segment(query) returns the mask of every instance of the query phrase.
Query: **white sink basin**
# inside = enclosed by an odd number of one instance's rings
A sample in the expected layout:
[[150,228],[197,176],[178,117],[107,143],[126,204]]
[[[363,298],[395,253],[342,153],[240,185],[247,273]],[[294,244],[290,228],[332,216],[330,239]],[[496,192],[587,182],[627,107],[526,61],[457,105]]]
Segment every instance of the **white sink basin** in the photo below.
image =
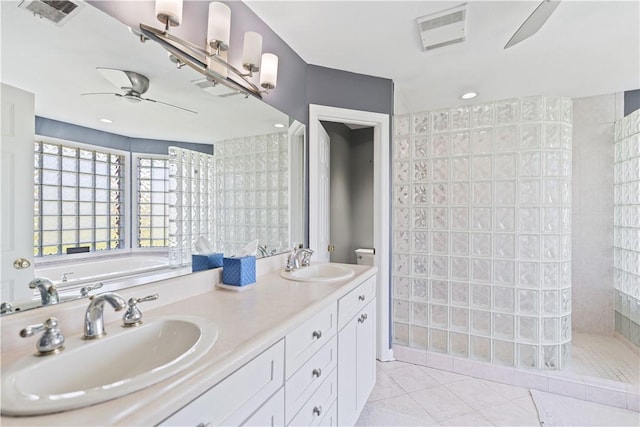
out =
[[290,272],[282,271],[281,276],[286,279],[295,281],[310,282],[329,282],[347,279],[354,275],[354,270],[345,266],[333,264],[318,264],[301,268]]
[[218,337],[218,327],[213,323],[199,318],[187,316],[174,316],[148,320],[137,328],[121,328],[113,324],[107,326],[108,336],[94,341],[83,341],[78,336],[72,337],[65,342],[67,348],[60,354],[42,357],[28,356],[2,374],[2,415],[30,415],[45,414],[79,408],[119,397],[147,387],[179,372],[190,366],[210,350]]

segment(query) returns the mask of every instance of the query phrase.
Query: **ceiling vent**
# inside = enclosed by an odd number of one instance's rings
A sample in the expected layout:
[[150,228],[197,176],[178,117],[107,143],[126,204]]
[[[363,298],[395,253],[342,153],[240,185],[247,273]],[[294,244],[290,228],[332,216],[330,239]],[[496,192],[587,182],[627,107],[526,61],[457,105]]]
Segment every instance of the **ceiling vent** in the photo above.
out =
[[206,78],[202,78],[204,79],[193,80],[192,83],[204,91],[211,95],[221,97],[227,97],[235,95],[240,94],[240,92],[221,84],[215,82]]
[[19,7],[27,10],[40,17],[48,20],[59,26],[63,25],[74,15],[80,10],[83,5],[79,2],[63,1],[37,0],[25,0],[20,3]]
[[466,2],[461,5],[421,17],[416,19],[424,50],[427,51],[458,43],[465,41]]

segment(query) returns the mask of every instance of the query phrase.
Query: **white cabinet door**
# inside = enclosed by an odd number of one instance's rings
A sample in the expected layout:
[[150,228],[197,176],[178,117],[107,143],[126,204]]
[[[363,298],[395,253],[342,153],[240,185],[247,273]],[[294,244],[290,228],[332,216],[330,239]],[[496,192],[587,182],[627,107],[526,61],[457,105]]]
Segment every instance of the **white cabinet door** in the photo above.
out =
[[338,426],[354,425],[362,410],[375,384],[376,377],[375,364],[375,349],[376,339],[375,332],[376,316],[374,299],[367,304],[338,334]]

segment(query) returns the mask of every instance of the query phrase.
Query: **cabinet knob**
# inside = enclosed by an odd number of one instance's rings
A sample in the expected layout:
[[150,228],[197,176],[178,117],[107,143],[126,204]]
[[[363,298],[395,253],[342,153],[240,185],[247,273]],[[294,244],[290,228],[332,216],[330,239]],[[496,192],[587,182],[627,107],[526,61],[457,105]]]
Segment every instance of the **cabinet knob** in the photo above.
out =
[[322,406],[315,406],[313,409],[313,414],[320,416],[322,411]]
[[201,422],[195,427],[212,427],[212,423],[211,422],[203,423],[205,422]]
[[365,299],[365,295],[361,295],[357,298],[361,301],[364,301]]
[[320,339],[322,335],[322,331],[321,330],[320,330],[313,331],[312,336],[312,337],[316,339]]
[[312,370],[312,376],[314,376],[319,378],[321,376],[322,372],[321,368],[317,368]]
[[358,322],[360,323],[364,323],[364,322],[367,318],[367,314],[363,314],[358,318]]

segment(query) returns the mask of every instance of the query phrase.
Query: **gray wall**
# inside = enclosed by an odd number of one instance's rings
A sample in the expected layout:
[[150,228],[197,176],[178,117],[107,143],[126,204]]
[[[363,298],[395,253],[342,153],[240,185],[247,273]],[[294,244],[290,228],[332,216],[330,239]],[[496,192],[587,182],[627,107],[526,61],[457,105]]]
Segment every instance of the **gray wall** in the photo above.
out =
[[56,138],[131,152],[139,153],[160,154],[168,154],[168,146],[174,146],[184,148],[209,154],[213,154],[213,145],[146,139],[129,137],[97,130],[68,123],[40,117],[36,116],[35,131],[36,135],[46,136]]
[[329,135],[331,143],[331,152],[330,163],[331,171],[330,194],[330,214],[332,219],[330,223],[331,243],[337,249],[329,255],[331,262],[350,263],[355,264],[357,260],[354,250],[360,248],[373,248],[373,132],[372,128],[353,130],[341,123],[323,122],[324,127]]
[[623,93],[605,95],[574,99],[573,116],[573,153],[572,206],[572,326],[575,331],[609,335],[614,333],[613,243],[614,131],[614,122],[623,117]]
[[624,92],[624,115],[625,117],[635,111],[640,109],[640,89],[636,89],[638,90],[633,90]]

